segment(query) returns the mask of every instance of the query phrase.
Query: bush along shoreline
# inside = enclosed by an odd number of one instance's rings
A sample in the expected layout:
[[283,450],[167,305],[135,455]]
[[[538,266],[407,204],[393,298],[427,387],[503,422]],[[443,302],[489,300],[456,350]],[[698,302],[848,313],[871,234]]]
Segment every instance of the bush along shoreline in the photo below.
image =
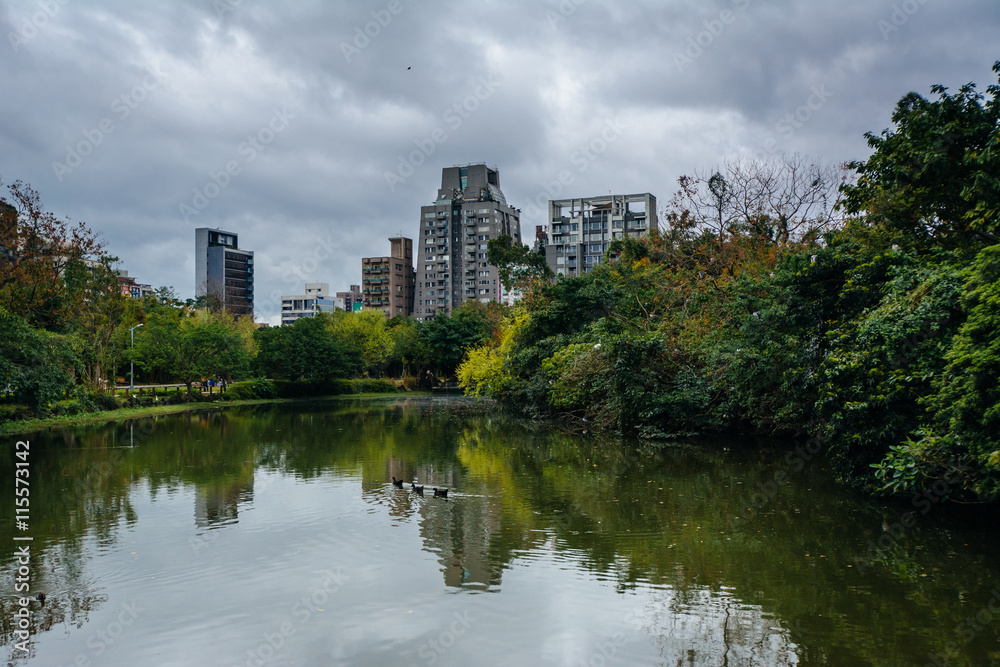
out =
[[109,394],[90,394],[57,402],[46,417],[35,417],[23,406],[1,406],[16,409],[4,412],[5,419],[0,419],[0,434],[24,433],[52,427],[107,420],[123,420],[196,409],[209,406],[242,405],[305,399],[390,394],[413,391],[404,387],[403,383],[385,379],[361,379],[306,383],[280,382],[264,379],[254,379],[231,384],[223,391],[216,391],[211,394],[195,391],[189,396],[183,391],[159,391],[155,395],[150,391],[138,390],[130,397],[114,397]]

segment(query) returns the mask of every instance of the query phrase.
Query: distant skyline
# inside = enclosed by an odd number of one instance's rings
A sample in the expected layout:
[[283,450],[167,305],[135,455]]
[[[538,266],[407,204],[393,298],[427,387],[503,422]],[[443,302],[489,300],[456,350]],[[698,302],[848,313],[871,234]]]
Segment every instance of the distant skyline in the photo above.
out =
[[651,191],[663,210],[683,174],[712,169],[727,159],[797,153],[827,164],[868,157],[864,133],[887,129],[895,103],[910,90],[929,97],[932,84],[991,86],[1000,25],[1000,4],[993,0],[848,0],[832,3],[780,0],[658,1],[538,0],[497,3],[400,0],[365,2],[199,0],[153,3],[0,0],[0,175],[6,185],[20,178],[38,189],[48,210],[100,230],[110,252],[138,282],[173,286],[183,299],[194,295],[194,228],[208,226],[238,232],[241,246],[255,251],[257,317],[277,324],[280,294],[300,293],[304,282],[327,282],[334,293],[360,281],[361,257],[382,255],[391,236],[418,237],[420,207],[434,201],[442,167],[481,162],[498,167],[508,203],[521,209],[522,235],[530,244],[549,199]]

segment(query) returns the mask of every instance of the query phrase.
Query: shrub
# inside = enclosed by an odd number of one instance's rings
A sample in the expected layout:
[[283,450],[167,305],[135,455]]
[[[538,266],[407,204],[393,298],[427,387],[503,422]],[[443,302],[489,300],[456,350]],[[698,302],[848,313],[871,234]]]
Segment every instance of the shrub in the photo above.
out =
[[165,394],[161,401],[164,405],[178,405],[187,402],[185,394],[181,393],[173,393],[169,394]]
[[88,396],[89,401],[96,410],[106,411],[118,409],[120,407],[117,399],[113,396],[109,394],[99,394],[95,393]]
[[274,381],[276,395],[281,398],[292,398],[318,396],[326,396],[356,393],[351,381],[340,379],[321,381]]
[[269,399],[277,396],[275,383],[268,379],[262,378],[256,378],[246,381],[235,383],[227,387],[223,400],[236,400]]
[[359,379],[351,381],[354,393],[393,393],[398,391],[396,386],[392,381],[385,379]]
[[0,423],[8,421],[17,421],[30,419],[34,416],[29,406],[21,404],[4,404],[0,406]]
[[51,407],[51,413],[56,416],[73,416],[87,411],[87,407],[85,402],[79,399],[70,399],[58,401]]

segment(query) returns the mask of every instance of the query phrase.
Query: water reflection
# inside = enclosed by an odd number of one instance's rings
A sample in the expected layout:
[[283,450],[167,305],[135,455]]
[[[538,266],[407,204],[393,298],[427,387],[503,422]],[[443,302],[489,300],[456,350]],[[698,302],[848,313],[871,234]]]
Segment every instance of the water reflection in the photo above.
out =
[[[927,516],[863,573],[852,567],[887,518],[900,511],[850,495],[817,464],[783,487],[755,516],[734,521],[752,493],[772,478],[780,455],[765,448],[698,443],[640,455],[635,448],[508,419],[462,399],[393,399],[199,412],[133,423],[92,426],[32,438],[32,589],[50,592],[49,602],[31,617],[36,645],[72,659],[103,626],[135,586],[160,602],[195,592],[206,595],[213,631],[196,644],[204,651],[220,651],[219,664],[232,664],[242,645],[261,641],[246,619],[267,615],[276,602],[256,589],[280,591],[288,573],[322,571],[342,562],[360,589],[355,595],[347,583],[326,624],[309,625],[284,650],[312,664],[322,655],[345,655],[342,636],[351,635],[354,654],[343,664],[362,664],[366,644],[379,644],[379,655],[423,664],[419,642],[376,640],[372,628],[391,617],[433,639],[454,615],[470,609],[489,621],[470,628],[479,643],[505,645],[512,656],[557,664],[631,663],[749,665],[927,663],[927,656],[954,640],[957,623],[984,606],[976,595],[993,587],[999,559],[995,534],[981,526],[964,526],[942,512]],[[156,622],[118,641],[152,650],[178,633],[199,634],[190,617],[162,613]],[[997,629],[988,623],[952,662],[985,665],[997,659]],[[457,647],[439,656],[441,664],[493,664],[490,658]],[[7,578],[2,606],[4,644],[12,644],[13,579]],[[13,526],[0,526],[0,555],[8,573],[14,558]],[[0,483],[0,504],[12,512],[12,463],[7,460]],[[246,607],[227,608],[227,597],[248,588]],[[448,499],[432,497],[432,486],[450,489]],[[423,497],[409,490],[412,479],[427,487]],[[392,475],[408,482],[402,489],[389,484]],[[440,595],[467,600],[457,608]],[[437,581],[425,579],[430,564]]]
[[643,610],[642,631],[653,638],[657,653],[663,664],[676,665],[688,664],[705,665],[767,665],[784,666],[801,664],[798,648],[790,631],[756,605],[745,604],[728,591],[716,591],[701,588],[682,592],[669,590],[652,597]]
[[197,489],[194,513],[196,526],[200,528],[210,528],[237,523],[239,519],[239,505],[252,503],[253,497],[253,478],[246,480],[233,480],[218,484],[201,486]]

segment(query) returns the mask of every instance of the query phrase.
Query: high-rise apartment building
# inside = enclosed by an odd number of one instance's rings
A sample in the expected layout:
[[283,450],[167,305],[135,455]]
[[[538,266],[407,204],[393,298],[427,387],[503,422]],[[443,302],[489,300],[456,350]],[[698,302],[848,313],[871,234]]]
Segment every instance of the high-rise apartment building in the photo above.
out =
[[254,251],[238,249],[238,234],[218,229],[196,228],[196,261],[195,292],[196,296],[214,295],[222,307],[235,315],[247,315],[253,318],[254,306]]
[[387,316],[408,316],[413,315],[414,289],[413,244],[412,239],[402,237],[390,238],[390,256],[362,258],[362,283],[363,307],[381,310]]
[[549,201],[549,238],[544,248],[547,263],[556,276],[570,277],[589,272],[594,266],[599,264],[611,241],[627,237],[645,237],[657,226],[656,198],[648,193],[625,195],[610,195],[585,198],[554,200]]
[[431,320],[439,313],[448,313],[466,301],[477,300],[484,303],[501,298],[501,287],[496,269],[487,262],[487,242],[501,235],[508,235],[520,243],[520,211],[508,205],[500,188],[498,171],[482,164],[443,168],[441,186],[434,204],[421,207],[420,232],[418,238],[415,317],[419,320]]

